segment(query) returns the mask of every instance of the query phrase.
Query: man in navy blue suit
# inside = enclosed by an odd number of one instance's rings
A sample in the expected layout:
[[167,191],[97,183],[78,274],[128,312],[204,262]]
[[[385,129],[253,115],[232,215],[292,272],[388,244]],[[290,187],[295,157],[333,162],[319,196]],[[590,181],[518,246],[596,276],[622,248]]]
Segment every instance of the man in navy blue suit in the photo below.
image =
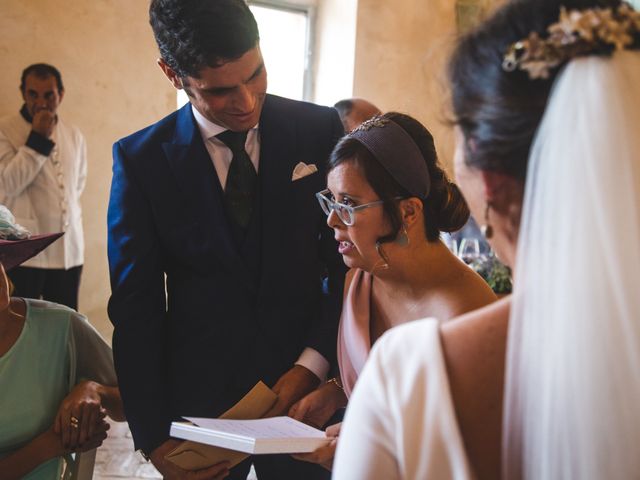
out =
[[[137,448],[147,455],[165,478],[187,478],[187,474],[163,458],[180,442],[169,437],[170,422],[182,416],[218,416],[241,398],[259,379],[270,385],[280,398],[270,414],[286,414],[288,407],[319,384],[333,363],[345,268],[313,193],[324,189],[327,157],[343,130],[335,110],[266,94],[266,75],[255,20],[243,0],[151,0],[150,20],[160,51],[159,66],[176,88],[186,90],[190,103],[160,121],[115,143],[113,177],[108,215],[110,268],[112,291],[108,312],[115,328],[113,342],[116,367],[127,416]],[[328,478],[327,472],[287,456],[261,456],[252,459],[260,479]],[[189,473],[188,478],[217,478],[221,468]],[[231,470],[231,478],[246,478],[249,461]],[[322,277],[328,275],[328,292],[323,292]]]

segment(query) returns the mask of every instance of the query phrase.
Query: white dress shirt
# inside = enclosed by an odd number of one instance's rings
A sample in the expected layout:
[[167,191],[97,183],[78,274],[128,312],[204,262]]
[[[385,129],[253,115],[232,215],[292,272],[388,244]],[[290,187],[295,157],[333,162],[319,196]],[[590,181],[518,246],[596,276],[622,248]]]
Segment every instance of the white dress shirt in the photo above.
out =
[[55,269],[69,269],[83,264],[84,243],[80,197],[86,184],[87,169],[86,143],[78,128],[65,124],[59,117],[50,140],[42,139],[42,141],[56,144],[46,155],[27,145],[32,130],[31,124],[17,112],[16,114],[0,119],[0,202],[9,208],[18,223],[35,235],[64,231],[65,235],[38,255],[23,263],[24,267]]
[[[197,109],[192,106],[192,111],[201,134],[204,143],[217,173],[221,186],[225,191],[229,167],[233,157],[233,152],[216,136],[229,129],[212,122],[203,116]],[[258,130],[258,124],[247,132],[247,137],[245,145],[245,149],[253,164],[257,173],[259,169],[260,141]]]
[[[212,122],[203,116],[196,108],[192,106],[192,111],[203,140],[216,171],[223,190],[225,189],[229,167],[233,157],[231,150],[216,136],[229,129]],[[307,346],[295,363],[308,369],[312,372],[322,381],[326,378],[329,368],[329,363],[321,354],[314,349]],[[245,148],[257,172],[259,171],[260,143],[259,124],[248,131]]]

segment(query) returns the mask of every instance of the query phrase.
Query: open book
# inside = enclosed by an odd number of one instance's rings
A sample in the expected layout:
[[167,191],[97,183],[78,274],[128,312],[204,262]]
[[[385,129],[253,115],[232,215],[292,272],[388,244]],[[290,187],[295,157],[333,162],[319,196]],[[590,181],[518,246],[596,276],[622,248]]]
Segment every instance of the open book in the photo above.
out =
[[200,418],[185,418],[194,424],[173,422],[170,431],[171,436],[251,454],[271,454],[311,452],[317,448],[330,442],[323,431],[319,430],[286,416],[251,420],[216,419]]

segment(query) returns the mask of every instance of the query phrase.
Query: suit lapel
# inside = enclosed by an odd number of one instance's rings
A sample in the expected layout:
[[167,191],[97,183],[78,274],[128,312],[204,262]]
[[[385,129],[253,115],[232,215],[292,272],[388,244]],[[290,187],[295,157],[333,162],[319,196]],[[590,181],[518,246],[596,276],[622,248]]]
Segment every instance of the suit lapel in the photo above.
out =
[[282,215],[281,208],[287,205],[280,203],[288,199],[288,193],[291,186],[291,177],[294,166],[297,148],[296,144],[297,138],[294,122],[287,118],[286,112],[277,109],[272,97],[267,96],[260,122],[261,147],[260,162],[261,183],[263,204],[266,208],[265,214],[269,215],[269,220],[281,224],[286,223],[286,215]]
[[244,281],[250,289],[255,291],[255,286],[231,236],[223,203],[223,194],[218,177],[191,112],[191,104],[186,104],[178,113],[173,141],[162,145],[172,171],[183,193],[188,199],[188,204],[203,227],[204,237],[201,241],[210,243],[209,248],[228,269]]
[[279,249],[284,249],[283,244],[287,238],[287,231],[291,229],[290,219],[285,215],[290,201],[291,177],[295,163],[297,148],[297,138],[295,124],[283,109],[276,104],[277,100],[267,95],[260,121],[260,181],[262,209],[262,246],[263,280],[265,272],[271,271],[268,263],[273,262],[277,266],[282,260]]

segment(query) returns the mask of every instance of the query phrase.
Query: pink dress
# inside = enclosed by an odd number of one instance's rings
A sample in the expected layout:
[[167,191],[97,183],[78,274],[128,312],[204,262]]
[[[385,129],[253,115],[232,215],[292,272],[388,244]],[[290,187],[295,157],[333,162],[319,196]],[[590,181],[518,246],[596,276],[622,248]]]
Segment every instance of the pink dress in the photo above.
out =
[[347,274],[347,285],[344,297],[343,307],[338,334],[337,354],[342,384],[347,397],[349,397],[364,366],[371,350],[370,324],[370,311],[372,287],[372,275],[360,269],[355,269]]

